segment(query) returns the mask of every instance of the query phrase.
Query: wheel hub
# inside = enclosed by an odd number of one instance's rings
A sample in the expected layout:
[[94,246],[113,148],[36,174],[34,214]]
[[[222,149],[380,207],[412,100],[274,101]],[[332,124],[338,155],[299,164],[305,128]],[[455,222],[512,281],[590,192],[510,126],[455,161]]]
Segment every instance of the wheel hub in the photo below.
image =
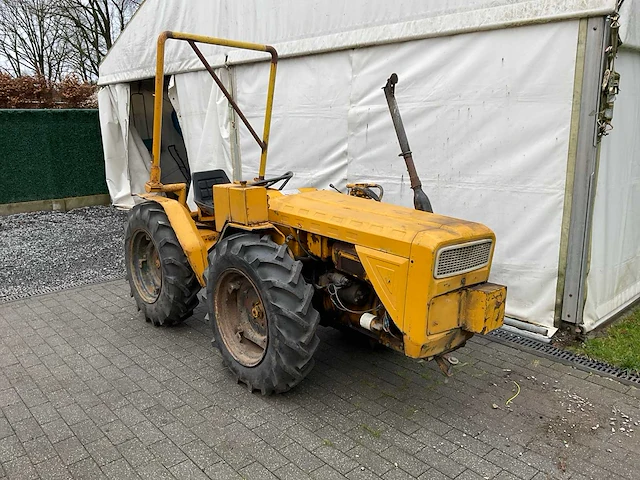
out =
[[130,264],[131,280],[143,301],[150,304],[155,302],[158,298],[160,293],[162,282],[162,273],[160,257],[154,243],[145,231],[141,230],[134,232],[130,245],[131,250],[129,257]]
[[263,319],[264,315],[264,312],[262,308],[262,304],[259,302],[255,302],[251,310],[251,313],[254,320],[259,320]]
[[264,357],[267,348],[268,338],[267,318],[262,300],[253,281],[238,269],[229,269],[220,276],[216,285],[214,296],[215,317],[220,335],[228,350],[238,362],[247,367],[253,367],[259,364]]

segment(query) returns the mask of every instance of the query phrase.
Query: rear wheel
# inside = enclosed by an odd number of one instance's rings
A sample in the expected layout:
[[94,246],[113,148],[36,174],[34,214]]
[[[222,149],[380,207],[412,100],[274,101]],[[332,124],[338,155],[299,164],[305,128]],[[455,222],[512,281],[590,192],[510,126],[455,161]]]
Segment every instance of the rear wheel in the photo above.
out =
[[252,234],[240,234],[221,240],[210,253],[207,281],[207,295],[214,338],[225,363],[238,379],[252,390],[259,390],[264,394],[285,392],[301,381],[313,367],[313,355],[319,342],[316,332],[319,321],[319,315],[312,305],[313,289],[302,277],[302,264],[290,256],[286,245],[279,246],[267,236],[262,237]]
[[136,206],[131,210],[125,236],[125,260],[131,293],[146,319],[156,325],[174,325],[189,317],[198,303],[197,295],[200,286],[193,272],[162,207],[154,202],[146,202]]

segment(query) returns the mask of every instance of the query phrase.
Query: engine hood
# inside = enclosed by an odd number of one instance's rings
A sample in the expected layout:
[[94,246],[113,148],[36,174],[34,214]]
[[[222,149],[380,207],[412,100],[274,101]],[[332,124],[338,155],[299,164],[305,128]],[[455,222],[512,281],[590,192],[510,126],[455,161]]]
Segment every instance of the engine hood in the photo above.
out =
[[269,190],[269,222],[289,226],[342,241],[409,258],[412,244],[420,232],[420,242],[423,247],[435,249],[440,246],[476,239],[495,237],[490,229],[481,224],[386,203],[360,198],[325,190],[316,190],[293,193]]

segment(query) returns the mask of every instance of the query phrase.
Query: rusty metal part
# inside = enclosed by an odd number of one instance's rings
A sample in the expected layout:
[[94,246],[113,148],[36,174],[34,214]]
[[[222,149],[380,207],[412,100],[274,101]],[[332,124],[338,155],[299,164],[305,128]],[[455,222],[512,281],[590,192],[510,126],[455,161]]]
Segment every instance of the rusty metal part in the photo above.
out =
[[[384,194],[384,190],[382,186],[378,184],[372,183],[352,183],[346,185],[349,195],[364,198],[372,199],[376,201],[381,201]],[[378,193],[373,192],[372,189],[378,190]]]
[[264,317],[264,310],[262,306],[261,302],[256,301],[253,305],[251,311],[252,317],[257,320],[265,318]]
[[[308,253],[318,258],[327,259],[331,258],[331,251],[330,242],[328,238],[324,236],[305,232],[306,242],[306,249]],[[298,233],[294,231],[296,234]]]
[[447,359],[440,355],[438,355],[434,357],[434,358],[439,367],[441,371],[445,376],[450,377],[453,375],[453,371],[452,364],[447,361]]
[[601,85],[600,102],[597,119],[598,131],[598,142],[612,130],[612,126],[614,103],[619,92],[620,75],[615,69],[615,60],[617,56],[619,47],[622,43],[619,34],[620,25],[619,18],[619,13],[616,12],[607,18],[608,26],[608,45],[605,49],[604,54],[604,72]]
[[267,188],[270,188],[278,182],[282,182],[278,190],[283,190],[288,183],[294,175],[293,171],[288,171],[280,176],[269,178],[270,179],[259,178],[253,181],[248,183],[249,186],[263,186]]
[[326,286],[330,284],[334,284],[338,287],[344,287],[349,285],[350,281],[348,277],[341,273],[337,272],[327,272],[319,277],[318,282],[319,286]]
[[318,280],[317,285],[325,288],[331,286],[331,292],[338,296],[339,301],[351,306],[364,306],[371,298],[371,288],[363,282],[356,279],[348,277],[342,273],[334,271],[330,271],[321,275]]
[[454,366],[459,364],[459,359],[451,354],[452,353],[446,353],[441,356],[446,360],[452,365],[454,365]]
[[366,278],[366,275],[364,267],[360,261],[354,246],[347,243],[337,242],[333,245],[332,257],[337,269],[362,279]]
[[147,303],[153,303],[158,299],[162,283],[162,273],[161,264],[158,251],[153,241],[144,230],[137,230],[132,236],[129,259],[130,264],[129,271],[132,272],[131,280],[142,298]]
[[220,335],[228,350],[238,362],[247,367],[253,367],[259,364],[265,356],[268,340],[268,321],[262,300],[254,283],[240,270],[231,268],[221,275],[215,288],[213,301],[216,314],[216,321]]
[[394,72],[387,81],[386,85],[383,88],[392,119],[401,149],[401,156],[404,158],[410,179],[411,187],[414,191],[414,205],[415,209],[433,213],[431,204],[427,196],[422,189],[422,185],[417,173],[406,133],[400,113],[395,96],[395,86],[398,82],[398,76]]
[[341,301],[347,304],[361,307],[367,304],[371,296],[371,289],[363,283],[358,281],[354,281],[348,286],[337,290],[337,294]]

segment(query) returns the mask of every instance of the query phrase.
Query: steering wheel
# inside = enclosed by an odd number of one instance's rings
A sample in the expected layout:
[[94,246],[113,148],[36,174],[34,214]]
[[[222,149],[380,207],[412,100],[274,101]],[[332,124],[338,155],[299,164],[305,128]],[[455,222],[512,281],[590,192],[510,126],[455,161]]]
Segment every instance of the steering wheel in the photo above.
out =
[[279,190],[282,190],[293,176],[294,175],[292,171],[288,171],[282,175],[275,177],[259,180],[249,183],[249,185],[254,186],[264,186],[267,188],[269,188],[281,181],[283,181],[282,185],[279,188]]

